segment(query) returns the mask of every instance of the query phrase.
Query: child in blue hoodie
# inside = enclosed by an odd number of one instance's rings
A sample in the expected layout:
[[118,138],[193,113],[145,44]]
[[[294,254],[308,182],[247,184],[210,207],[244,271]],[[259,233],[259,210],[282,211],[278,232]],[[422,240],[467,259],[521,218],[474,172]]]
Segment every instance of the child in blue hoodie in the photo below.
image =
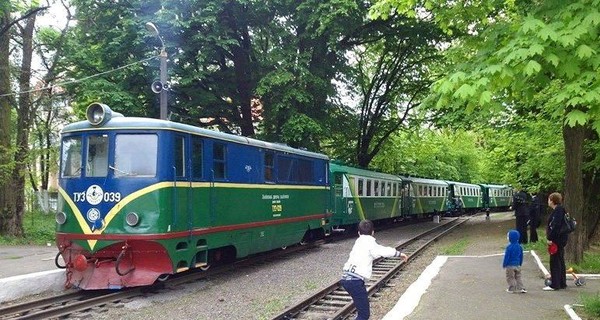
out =
[[519,243],[520,234],[517,230],[511,229],[507,234],[507,238],[509,243],[505,250],[503,265],[503,267],[506,271],[506,279],[509,287],[506,291],[509,293],[525,293],[527,292],[524,287],[521,278],[521,267],[523,260],[523,249]]

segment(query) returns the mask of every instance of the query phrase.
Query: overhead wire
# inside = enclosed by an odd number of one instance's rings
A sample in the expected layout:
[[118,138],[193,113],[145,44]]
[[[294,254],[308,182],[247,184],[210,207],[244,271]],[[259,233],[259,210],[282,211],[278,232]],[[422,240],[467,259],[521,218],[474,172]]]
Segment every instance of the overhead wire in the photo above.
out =
[[76,83],[79,83],[90,79],[121,70],[132,66],[138,64],[160,57],[158,56],[153,56],[148,58],[141,60],[122,66],[106,71],[78,79],[71,80],[54,84],[39,88],[24,91],[14,92],[4,94],[0,94],[0,97],[14,96],[18,96],[23,94],[52,89],[56,87],[60,87]]

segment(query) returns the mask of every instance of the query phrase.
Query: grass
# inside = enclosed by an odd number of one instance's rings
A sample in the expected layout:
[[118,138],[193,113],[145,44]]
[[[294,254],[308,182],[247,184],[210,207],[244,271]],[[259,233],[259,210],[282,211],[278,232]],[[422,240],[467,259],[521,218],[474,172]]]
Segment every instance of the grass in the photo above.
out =
[[469,240],[466,238],[461,238],[461,239],[446,247],[441,250],[442,254],[445,255],[462,255],[465,251],[469,244]]
[[23,219],[23,225],[25,236],[21,238],[15,237],[11,237],[0,235],[0,245],[44,245],[48,243],[54,243],[55,235],[55,222],[53,213],[48,213],[46,214],[39,211],[34,211],[32,212],[27,212]]
[[585,312],[587,315],[596,319],[600,317],[600,293],[595,293],[597,294],[581,294],[581,300],[583,304],[583,308]]
[[271,319],[272,318],[266,315],[275,314],[278,310],[282,310],[285,306],[285,305],[282,299],[273,299],[271,300],[270,300],[265,303],[261,303],[259,307],[261,308],[262,314],[258,319],[261,320]]

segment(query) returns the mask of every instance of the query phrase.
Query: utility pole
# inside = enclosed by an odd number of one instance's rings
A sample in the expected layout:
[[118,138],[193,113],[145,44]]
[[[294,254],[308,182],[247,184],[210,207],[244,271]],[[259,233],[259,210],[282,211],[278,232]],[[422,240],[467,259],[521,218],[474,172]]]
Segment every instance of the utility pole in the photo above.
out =
[[167,79],[167,54],[164,42],[161,36],[160,36],[158,28],[151,22],[147,22],[145,26],[148,31],[153,35],[159,39],[161,43],[161,50],[159,55],[160,61],[160,70],[159,83],[154,82],[152,85],[152,89],[154,93],[159,93],[160,97],[160,119],[166,120],[168,116],[167,101],[168,88]]

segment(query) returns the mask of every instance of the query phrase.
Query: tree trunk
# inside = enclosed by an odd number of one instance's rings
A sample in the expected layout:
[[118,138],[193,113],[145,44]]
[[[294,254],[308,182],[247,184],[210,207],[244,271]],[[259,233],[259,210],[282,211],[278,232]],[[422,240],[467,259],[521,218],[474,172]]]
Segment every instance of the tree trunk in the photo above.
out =
[[[14,151],[11,145],[11,108],[12,96],[0,96],[0,235],[14,235],[14,232],[10,227],[15,210],[15,195],[14,186],[12,180],[12,174],[14,166]],[[10,80],[10,70],[9,51],[10,33],[8,31],[0,33],[0,95],[11,93]],[[0,13],[0,28],[6,28],[10,23],[10,12],[7,11]]]
[[[573,127],[567,126],[563,126],[563,138],[565,146],[565,179],[564,202],[565,208],[570,215],[580,222],[586,221],[587,214],[587,210],[584,204],[584,192],[582,166],[584,153],[583,149],[586,131],[584,127],[578,125]],[[583,258],[583,250],[587,243],[587,232],[585,223],[579,223],[574,233],[569,235],[569,241],[566,248],[565,255],[566,260],[575,263],[581,262]]]
[[251,59],[251,45],[250,34],[247,20],[240,17],[245,17],[246,9],[243,4],[231,1],[224,6],[226,20],[231,33],[231,37],[237,40],[238,45],[232,46],[232,59],[234,63],[234,68],[237,92],[240,99],[240,109],[241,117],[238,117],[242,136],[251,137],[255,135],[252,116],[252,95],[251,91],[253,86],[252,80]]

